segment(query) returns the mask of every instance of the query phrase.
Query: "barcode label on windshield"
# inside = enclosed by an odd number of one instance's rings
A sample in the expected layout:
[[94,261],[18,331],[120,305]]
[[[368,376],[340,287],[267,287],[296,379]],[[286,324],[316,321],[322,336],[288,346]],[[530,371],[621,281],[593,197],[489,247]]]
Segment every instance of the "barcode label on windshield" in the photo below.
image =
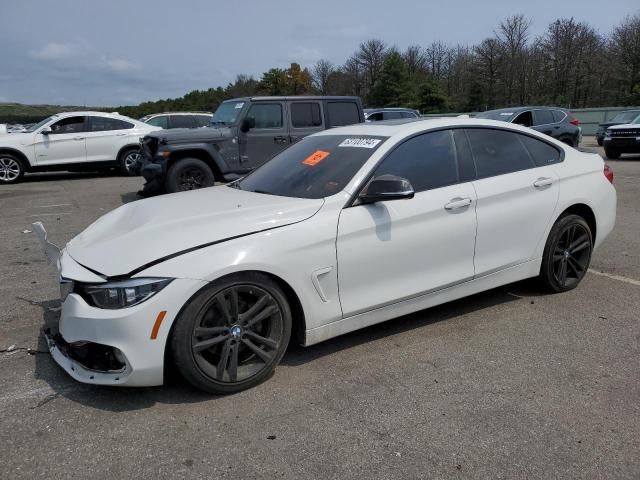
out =
[[351,147],[374,149],[381,141],[380,139],[362,138],[347,138],[338,145],[340,147]]

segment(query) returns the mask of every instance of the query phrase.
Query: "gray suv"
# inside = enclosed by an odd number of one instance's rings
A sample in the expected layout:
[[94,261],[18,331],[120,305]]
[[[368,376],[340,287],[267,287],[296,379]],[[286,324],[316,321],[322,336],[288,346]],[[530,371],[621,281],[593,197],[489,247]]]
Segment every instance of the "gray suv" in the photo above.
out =
[[138,167],[146,182],[141,194],[146,195],[163,191],[176,192],[211,186],[216,182],[225,182],[237,179],[263,164],[293,143],[310,134],[329,128],[364,122],[364,115],[360,97],[291,96],[287,97],[251,97],[228,100],[222,103],[215,112],[208,128],[192,129],[177,129],[154,132],[141,139],[141,159]]

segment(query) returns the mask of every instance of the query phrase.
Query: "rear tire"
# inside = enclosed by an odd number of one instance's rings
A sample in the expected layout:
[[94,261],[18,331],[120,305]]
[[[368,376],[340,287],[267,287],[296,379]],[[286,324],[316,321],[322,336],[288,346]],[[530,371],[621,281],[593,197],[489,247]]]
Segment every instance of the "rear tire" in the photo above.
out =
[[215,178],[212,169],[203,161],[196,158],[183,158],[175,162],[169,169],[166,180],[166,190],[170,193],[192,190],[213,186],[215,182]]
[[17,157],[13,155],[12,154],[0,154],[0,184],[7,184],[18,183],[22,178],[25,172],[25,167],[22,161]]
[[574,142],[571,139],[565,138],[561,140],[561,142],[571,147],[573,147],[575,146]]
[[285,295],[277,283],[263,273],[251,273],[234,274],[211,283],[192,298],[176,320],[172,332],[170,342],[171,352],[177,369],[187,381],[197,388],[213,394],[230,394],[253,387],[270,377],[286,351],[291,333],[292,315]]
[[567,291],[576,287],[587,272],[590,262],[593,246],[592,233],[586,221],[580,216],[573,214],[568,214],[558,219],[550,231],[544,251],[539,278],[545,288],[556,293]]
[[603,141],[602,139],[597,139],[597,142],[598,146],[602,147],[604,142]]
[[617,150],[605,147],[605,154],[608,159],[618,159],[621,155],[622,154],[618,151]]
[[131,148],[123,151],[120,155],[118,161],[121,171],[124,175],[129,176],[136,176],[136,165],[140,158],[140,152],[138,148]]

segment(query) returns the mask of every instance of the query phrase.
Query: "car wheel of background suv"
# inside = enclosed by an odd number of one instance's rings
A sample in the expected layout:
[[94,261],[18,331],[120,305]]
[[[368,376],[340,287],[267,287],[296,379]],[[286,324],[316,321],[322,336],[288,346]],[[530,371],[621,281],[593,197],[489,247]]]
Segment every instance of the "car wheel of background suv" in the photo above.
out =
[[207,187],[213,186],[215,182],[215,177],[210,167],[202,160],[195,158],[182,158],[171,165],[167,174],[166,184],[166,188],[169,193],[192,190]]
[[120,155],[118,162],[122,173],[129,176],[133,176],[136,175],[135,170],[136,165],[140,157],[139,148],[130,148],[123,151]]
[[618,151],[614,149],[608,148],[605,147],[605,154],[608,159],[618,159],[621,155],[622,154]]
[[24,174],[25,169],[20,159],[12,155],[2,153],[4,154],[0,154],[0,183],[10,184],[10,183],[18,183]]

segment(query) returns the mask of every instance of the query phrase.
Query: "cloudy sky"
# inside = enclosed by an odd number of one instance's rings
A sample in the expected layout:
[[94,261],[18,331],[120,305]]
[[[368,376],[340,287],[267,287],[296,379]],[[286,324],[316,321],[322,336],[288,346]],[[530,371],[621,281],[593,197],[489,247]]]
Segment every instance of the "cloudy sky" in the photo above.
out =
[[637,0],[616,0],[612,2],[589,0],[538,0],[534,1],[494,0],[403,1],[375,0],[266,1],[158,0],[0,0],[0,102],[42,103],[105,106],[139,103],[144,100],[181,96],[188,91],[226,84],[239,72],[258,76],[272,66],[284,67],[293,61],[309,66],[322,57],[341,64],[365,38],[379,38],[402,49],[411,44],[427,45],[437,40],[452,44],[473,44],[492,34],[500,19],[519,12],[532,19],[533,33],[542,33],[549,22],[559,17],[571,17],[588,22],[602,32],[608,32],[624,15],[640,11]]

